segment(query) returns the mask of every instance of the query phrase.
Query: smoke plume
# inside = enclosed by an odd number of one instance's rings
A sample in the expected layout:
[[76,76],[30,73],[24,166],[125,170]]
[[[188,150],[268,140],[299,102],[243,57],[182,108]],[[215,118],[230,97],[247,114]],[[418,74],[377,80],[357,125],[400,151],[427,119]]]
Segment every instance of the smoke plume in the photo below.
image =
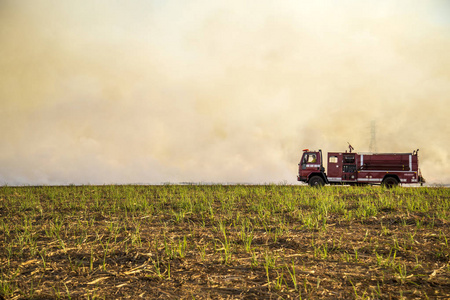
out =
[[357,151],[368,151],[375,129],[377,150],[381,152],[409,152],[418,148],[422,173],[431,182],[447,184],[450,180],[450,55],[450,6],[447,1],[356,1],[182,1],[10,1],[0,1],[0,184],[82,184],[192,182],[295,182],[299,157],[303,148],[343,151],[351,143]]

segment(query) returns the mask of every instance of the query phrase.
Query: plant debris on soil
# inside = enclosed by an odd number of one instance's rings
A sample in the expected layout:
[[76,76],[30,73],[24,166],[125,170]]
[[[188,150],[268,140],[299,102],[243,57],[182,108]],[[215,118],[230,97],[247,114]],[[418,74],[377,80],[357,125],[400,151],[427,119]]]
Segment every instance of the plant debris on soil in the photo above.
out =
[[450,299],[449,224],[450,190],[446,188],[429,188],[335,187],[313,188],[302,186],[276,185],[167,185],[156,186],[134,186],[128,185],[82,186],[0,187],[0,299],[278,299]]

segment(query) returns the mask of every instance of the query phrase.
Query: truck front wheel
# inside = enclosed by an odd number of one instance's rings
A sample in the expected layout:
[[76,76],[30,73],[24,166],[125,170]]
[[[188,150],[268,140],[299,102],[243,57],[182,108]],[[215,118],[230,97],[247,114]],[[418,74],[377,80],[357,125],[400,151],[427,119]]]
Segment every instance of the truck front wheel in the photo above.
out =
[[324,181],[321,177],[317,176],[313,176],[309,181],[309,185],[312,187],[319,187],[324,186]]
[[387,188],[392,188],[398,185],[399,182],[398,181],[395,177],[388,177],[384,179],[382,184]]

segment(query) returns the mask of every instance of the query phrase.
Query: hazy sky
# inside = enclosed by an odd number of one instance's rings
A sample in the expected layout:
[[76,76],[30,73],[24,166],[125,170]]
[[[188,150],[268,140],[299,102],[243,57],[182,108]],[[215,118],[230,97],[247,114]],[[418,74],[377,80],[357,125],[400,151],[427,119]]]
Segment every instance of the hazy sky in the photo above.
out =
[[368,151],[371,138],[371,124],[376,124],[376,147],[379,152],[409,152],[419,147],[421,169],[426,180],[437,183],[450,183],[450,2],[445,0],[362,1],[358,0],[328,1],[78,1],[0,0],[0,184],[83,184],[189,182],[295,182],[298,162],[303,148],[343,151],[351,143],[357,151]]

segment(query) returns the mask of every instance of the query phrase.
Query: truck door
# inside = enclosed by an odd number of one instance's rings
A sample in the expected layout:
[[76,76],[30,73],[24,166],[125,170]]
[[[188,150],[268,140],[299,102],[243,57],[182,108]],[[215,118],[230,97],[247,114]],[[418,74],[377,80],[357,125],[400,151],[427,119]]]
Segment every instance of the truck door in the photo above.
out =
[[355,153],[347,153],[343,154],[342,177],[342,181],[351,182],[356,182],[357,180],[357,171],[355,157]]
[[328,153],[328,161],[327,176],[329,181],[336,182],[341,182],[342,180],[342,163],[343,157],[341,153]]

